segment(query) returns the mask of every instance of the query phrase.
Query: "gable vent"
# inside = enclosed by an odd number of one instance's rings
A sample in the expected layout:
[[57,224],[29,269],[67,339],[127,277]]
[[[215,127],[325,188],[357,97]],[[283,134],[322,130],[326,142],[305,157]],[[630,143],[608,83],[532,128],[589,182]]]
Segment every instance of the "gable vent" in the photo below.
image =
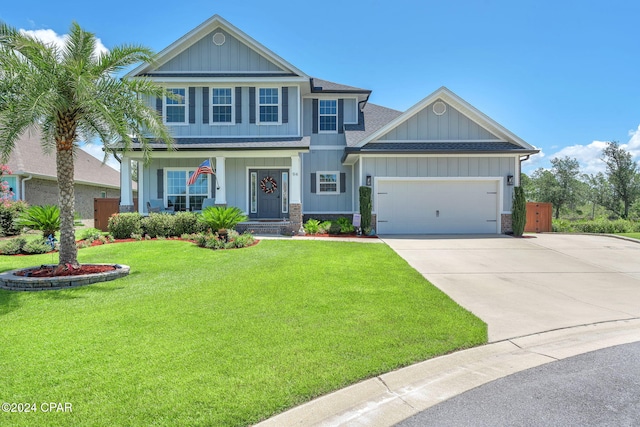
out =
[[213,43],[218,46],[220,46],[224,44],[226,39],[225,35],[223,33],[219,32],[218,32],[213,35]]
[[437,115],[439,116],[442,115],[446,112],[446,105],[445,103],[441,101],[438,101],[434,103],[433,108],[433,112]]

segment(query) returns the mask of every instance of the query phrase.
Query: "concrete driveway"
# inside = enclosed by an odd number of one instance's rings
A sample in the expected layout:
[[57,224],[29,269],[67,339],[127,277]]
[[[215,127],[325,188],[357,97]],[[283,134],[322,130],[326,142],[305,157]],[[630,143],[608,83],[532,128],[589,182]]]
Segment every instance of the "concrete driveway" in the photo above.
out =
[[640,317],[640,243],[605,236],[538,234],[522,238],[495,235],[487,236],[382,236],[383,240],[428,280],[487,323],[490,342],[562,328],[599,322]]

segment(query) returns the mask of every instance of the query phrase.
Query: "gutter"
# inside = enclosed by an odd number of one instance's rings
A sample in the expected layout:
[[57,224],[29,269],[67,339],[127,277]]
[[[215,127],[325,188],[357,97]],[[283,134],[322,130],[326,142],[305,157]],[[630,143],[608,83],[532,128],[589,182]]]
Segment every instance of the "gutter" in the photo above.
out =
[[27,178],[22,178],[21,181],[21,189],[20,200],[26,201],[25,193],[26,191],[26,187],[25,182],[32,179],[33,177],[34,176],[30,174]]

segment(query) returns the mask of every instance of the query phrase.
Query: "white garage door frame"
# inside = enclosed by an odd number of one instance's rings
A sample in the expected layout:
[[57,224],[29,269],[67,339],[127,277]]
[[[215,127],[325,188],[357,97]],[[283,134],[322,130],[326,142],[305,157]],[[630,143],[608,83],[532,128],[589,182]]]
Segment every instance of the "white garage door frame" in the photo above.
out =
[[378,191],[380,182],[423,182],[436,183],[440,182],[444,183],[451,182],[468,182],[472,183],[483,182],[495,182],[497,194],[496,201],[496,234],[501,234],[502,225],[501,222],[503,212],[504,186],[504,178],[499,176],[497,177],[492,177],[374,177],[373,206],[372,213],[376,214],[376,229],[378,229]]

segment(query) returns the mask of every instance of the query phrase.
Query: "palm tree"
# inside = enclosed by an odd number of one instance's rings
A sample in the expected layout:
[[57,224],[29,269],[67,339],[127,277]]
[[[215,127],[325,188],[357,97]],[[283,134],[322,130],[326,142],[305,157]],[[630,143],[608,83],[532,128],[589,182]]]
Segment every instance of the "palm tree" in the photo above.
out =
[[88,141],[97,138],[106,146],[116,142],[125,150],[129,149],[134,138],[140,143],[147,162],[150,154],[147,134],[172,145],[171,135],[158,114],[144,102],[140,95],[163,96],[166,91],[147,79],[118,79],[114,74],[136,63],[153,61],[154,53],[147,48],[135,45],[122,45],[98,56],[95,51],[97,41],[94,34],[86,31],[74,22],[62,48],[38,40],[0,22],[0,155],[6,160],[20,136],[28,130],[41,130],[43,149],[55,150],[61,223],[59,265],[78,266],[74,232],[74,152],[80,139]]

